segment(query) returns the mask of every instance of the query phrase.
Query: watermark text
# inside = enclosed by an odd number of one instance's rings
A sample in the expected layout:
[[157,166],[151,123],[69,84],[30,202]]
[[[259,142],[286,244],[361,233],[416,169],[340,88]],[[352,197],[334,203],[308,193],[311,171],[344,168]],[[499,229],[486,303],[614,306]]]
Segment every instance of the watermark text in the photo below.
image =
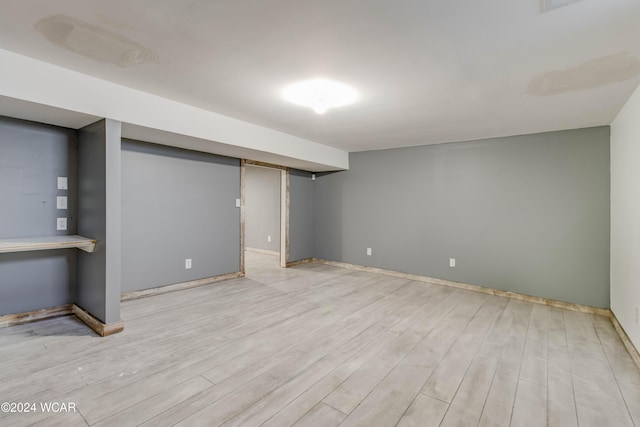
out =
[[55,401],[51,402],[2,402],[0,405],[0,412],[5,413],[73,413],[77,412],[76,406],[75,402],[64,402]]

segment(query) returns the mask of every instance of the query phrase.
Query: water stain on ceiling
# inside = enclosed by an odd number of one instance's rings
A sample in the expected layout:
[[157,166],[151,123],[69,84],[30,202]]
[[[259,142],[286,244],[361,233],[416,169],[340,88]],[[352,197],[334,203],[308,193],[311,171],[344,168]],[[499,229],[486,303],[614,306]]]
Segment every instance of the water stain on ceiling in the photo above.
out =
[[102,24],[106,25],[106,26],[118,29],[122,29],[131,30],[135,29],[135,27],[112,17],[103,13],[97,13],[95,16],[96,20]]
[[614,83],[628,80],[640,75],[640,60],[627,52],[601,57],[570,68],[548,72],[533,79],[528,86],[527,93],[538,96],[548,96],[590,89]]
[[159,63],[159,57],[156,52],[129,38],[101,26],[85,22],[73,17],[65,15],[53,15],[40,20],[35,24],[34,28],[54,45],[100,62],[113,64],[124,68],[144,63]]

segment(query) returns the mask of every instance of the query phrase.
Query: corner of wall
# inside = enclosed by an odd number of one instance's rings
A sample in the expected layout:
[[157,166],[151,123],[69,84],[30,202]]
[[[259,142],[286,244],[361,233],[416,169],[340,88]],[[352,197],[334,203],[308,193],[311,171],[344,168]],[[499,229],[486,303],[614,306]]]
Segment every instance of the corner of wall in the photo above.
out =
[[640,324],[638,320],[640,312],[640,266],[634,256],[640,251],[640,230],[637,225],[637,219],[640,215],[640,201],[637,196],[637,184],[640,180],[640,170],[636,167],[640,159],[640,87],[638,87],[621,110],[611,125],[611,220],[610,283],[611,309],[636,349],[640,349]]

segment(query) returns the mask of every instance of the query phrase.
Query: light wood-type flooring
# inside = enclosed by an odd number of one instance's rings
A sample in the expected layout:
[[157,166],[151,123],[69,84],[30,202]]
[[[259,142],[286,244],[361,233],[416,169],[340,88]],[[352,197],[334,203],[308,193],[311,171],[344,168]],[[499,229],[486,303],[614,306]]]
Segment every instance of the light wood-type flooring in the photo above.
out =
[[317,264],[307,264],[280,270],[274,257],[247,252],[247,278],[122,303],[125,332],[101,339],[72,316],[0,329],[0,402],[72,402],[78,412],[62,413],[0,413],[0,425],[121,426],[364,426],[640,426],[640,374],[607,318],[467,291]]

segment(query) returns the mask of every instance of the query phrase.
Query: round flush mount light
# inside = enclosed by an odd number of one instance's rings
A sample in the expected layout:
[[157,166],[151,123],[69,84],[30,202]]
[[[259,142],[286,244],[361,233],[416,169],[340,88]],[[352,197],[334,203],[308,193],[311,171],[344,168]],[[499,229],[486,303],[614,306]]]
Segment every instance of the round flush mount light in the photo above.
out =
[[322,78],[318,78],[292,84],[283,90],[282,95],[289,102],[299,105],[309,107],[319,114],[323,114],[329,109],[343,106],[354,102],[357,98],[357,94],[355,90],[346,84]]

